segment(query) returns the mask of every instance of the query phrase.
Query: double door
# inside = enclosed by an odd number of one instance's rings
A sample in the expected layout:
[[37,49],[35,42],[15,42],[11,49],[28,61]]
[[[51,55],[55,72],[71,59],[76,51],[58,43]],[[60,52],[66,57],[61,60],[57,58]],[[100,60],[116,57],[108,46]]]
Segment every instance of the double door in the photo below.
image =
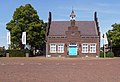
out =
[[69,54],[68,52],[69,56],[77,56],[77,45],[75,44],[70,44],[68,50]]

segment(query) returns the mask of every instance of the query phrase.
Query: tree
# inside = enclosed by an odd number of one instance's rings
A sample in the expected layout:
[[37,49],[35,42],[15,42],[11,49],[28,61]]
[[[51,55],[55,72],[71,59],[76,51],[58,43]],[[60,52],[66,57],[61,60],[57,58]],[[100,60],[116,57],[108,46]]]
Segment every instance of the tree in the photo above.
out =
[[45,30],[46,24],[42,21],[44,20],[40,20],[38,14],[37,16],[37,11],[29,4],[24,5],[26,6],[20,6],[18,9],[17,7],[13,15],[13,19],[9,22],[6,25],[6,29],[10,31],[11,33],[11,47],[14,48],[22,48],[20,49],[24,48],[24,44],[23,46],[21,43],[22,32],[26,31],[27,37],[27,45],[28,43],[31,47],[32,48],[38,49],[38,48],[42,47],[45,43]]
[[[108,31],[107,33],[109,45],[110,47],[111,45],[112,44],[113,51],[115,54],[115,56],[118,56],[120,53],[120,24],[116,24],[116,23],[112,25],[113,29]],[[112,40],[112,43],[111,42]]]

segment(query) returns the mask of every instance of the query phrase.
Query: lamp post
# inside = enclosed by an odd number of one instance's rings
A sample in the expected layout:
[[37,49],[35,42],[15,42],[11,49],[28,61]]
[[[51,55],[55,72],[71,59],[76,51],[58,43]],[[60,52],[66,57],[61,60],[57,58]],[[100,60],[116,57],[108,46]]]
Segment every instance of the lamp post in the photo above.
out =
[[111,54],[112,52],[112,37],[110,41],[111,41]]

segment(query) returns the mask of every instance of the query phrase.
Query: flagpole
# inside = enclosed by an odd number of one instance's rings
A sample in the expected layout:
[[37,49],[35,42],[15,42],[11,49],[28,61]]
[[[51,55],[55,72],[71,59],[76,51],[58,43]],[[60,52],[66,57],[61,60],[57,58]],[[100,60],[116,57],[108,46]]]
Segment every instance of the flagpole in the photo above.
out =
[[104,46],[104,59],[106,57],[105,52],[105,43]]
[[104,38],[104,59],[106,56],[105,49],[105,45],[108,45],[108,41],[106,33],[103,34]]
[[103,35],[104,38],[103,39],[104,41],[103,41],[104,53],[104,57],[105,59],[105,32]]

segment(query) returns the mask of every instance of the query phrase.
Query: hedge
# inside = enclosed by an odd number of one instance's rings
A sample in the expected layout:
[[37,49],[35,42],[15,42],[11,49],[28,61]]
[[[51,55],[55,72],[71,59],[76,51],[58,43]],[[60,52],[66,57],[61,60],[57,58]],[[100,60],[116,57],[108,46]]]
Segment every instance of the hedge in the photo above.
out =
[[[110,58],[114,57],[114,53],[112,52],[107,52],[106,54],[105,52],[105,56]],[[100,57],[103,58],[104,58],[104,57],[104,52],[100,52]]]
[[5,57],[6,55],[6,51],[0,51],[0,57]]
[[9,53],[9,57],[25,57],[26,55],[26,53],[30,53],[30,51],[28,50],[8,50],[5,52]]
[[112,52],[107,52],[106,57],[110,57],[110,58],[114,57],[114,53]]
[[100,53],[100,57],[103,58],[104,58],[104,52],[101,51]]

